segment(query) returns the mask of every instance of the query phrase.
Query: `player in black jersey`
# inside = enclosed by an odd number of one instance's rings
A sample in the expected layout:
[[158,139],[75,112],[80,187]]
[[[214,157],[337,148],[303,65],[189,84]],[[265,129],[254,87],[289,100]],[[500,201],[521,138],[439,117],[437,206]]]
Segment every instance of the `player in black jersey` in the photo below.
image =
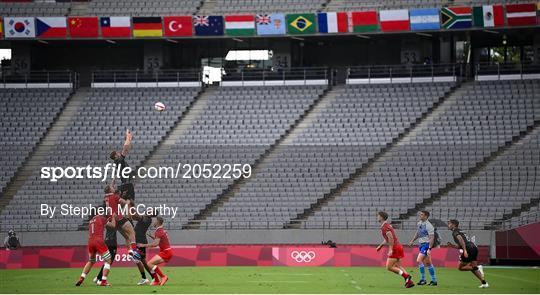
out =
[[[112,151],[110,154],[110,158],[114,163],[116,165],[116,169],[122,170],[129,167],[125,160],[131,148],[131,144],[133,135],[129,129],[127,129],[126,132],[125,142],[121,151]],[[131,179],[131,175],[125,178],[121,173],[120,176],[121,183],[118,188],[118,191],[121,192],[121,196],[123,199],[130,200],[134,201],[135,197],[134,187]]]
[[460,249],[461,254],[460,259],[460,263],[458,267],[459,271],[471,271],[481,282],[480,288],[488,288],[489,284],[485,280],[483,269],[481,265],[478,265],[477,258],[478,253],[478,249],[475,243],[469,239],[469,238],[464,232],[459,229],[459,220],[452,219],[447,222],[448,227],[452,232],[452,236],[457,246],[448,241],[448,246],[453,248]]
[[[140,215],[136,214],[132,216],[133,220],[137,221],[135,228],[135,239],[137,244],[148,244],[147,233],[148,229],[152,223],[152,217],[155,217],[155,215],[150,216],[146,215]],[[141,280],[139,281],[138,285],[146,285],[150,283],[150,282],[146,277],[145,269],[151,275],[151,270],[147,264],[146,257],[146,247],[141,247],[137,249],[141,256],[140,263],[137,263],[141,276]]]
[[[117,251],[117,240],[116,229],[112,228],[106,227],[105,239],[105,243],[108,248],[109,252],[111,255],[111,264],[114,263]],[[98,285],[101,284],[102,276],[104,268],[104,266],[102,266],[99,273],[95,279],[94,277],[94,282],[98,284]]]

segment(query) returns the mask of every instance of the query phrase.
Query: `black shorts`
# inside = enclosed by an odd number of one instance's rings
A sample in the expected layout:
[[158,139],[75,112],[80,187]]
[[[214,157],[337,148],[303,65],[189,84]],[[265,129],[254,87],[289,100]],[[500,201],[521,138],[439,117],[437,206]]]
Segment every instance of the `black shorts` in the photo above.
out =
[[118,190],[119,190],[121,194],[120,193],[121,198],[128,200],[135,200],[135,198],[134,185],[131,183],[122,183],[122,184],[118,186]]
[[130,222],[133,226],[133,223],[128,218],[124,217],[123,218],[117,221],[117,227],[122,228],[123,226],[126,222]]
[[476,247],[469,247],[468,249],[467,247],[468,256],[466,259],[463,255],[463,253],[460,257],[460,261],[465,263],[469,263],[475,261],[477,261],[478,252],[478,248]]

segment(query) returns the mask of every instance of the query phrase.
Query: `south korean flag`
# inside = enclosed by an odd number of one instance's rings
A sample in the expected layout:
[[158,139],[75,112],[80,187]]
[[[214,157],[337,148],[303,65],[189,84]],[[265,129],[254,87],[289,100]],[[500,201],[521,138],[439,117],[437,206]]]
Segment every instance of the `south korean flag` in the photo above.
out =
[[5,38],[35,38],[35,21],[33,17],[7,17],[4,19],[5,27]]

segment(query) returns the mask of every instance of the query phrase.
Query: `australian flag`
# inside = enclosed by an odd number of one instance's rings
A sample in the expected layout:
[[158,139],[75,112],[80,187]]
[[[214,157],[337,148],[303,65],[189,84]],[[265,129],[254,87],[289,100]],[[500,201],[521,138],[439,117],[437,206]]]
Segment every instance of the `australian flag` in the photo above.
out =
[[220,36],[224,35],[224,21],[223,16],[194,16],[193,20],[195,31],[195,35],[200,36]]

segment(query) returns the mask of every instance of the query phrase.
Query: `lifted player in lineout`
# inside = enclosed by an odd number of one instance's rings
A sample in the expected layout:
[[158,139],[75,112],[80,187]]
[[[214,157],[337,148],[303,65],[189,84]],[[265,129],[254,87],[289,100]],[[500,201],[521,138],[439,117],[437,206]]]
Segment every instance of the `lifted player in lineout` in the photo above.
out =
[[81,276],[75,286],[80,286],[96,261],[96,254],[99,253],[105,262],[104,262],[102,278],[101,279],[100,286],[111,286],[107,281],[107,277],[109,272],[112,261],[111,255],[104,241],[104,227],[114,228],[116,225],[116,216],[113,214],[108,221],[103,215],[97,214],[90,220],[89,227],[88,250],[89,256],[89,260],[84,267]]
[[450,219],[447,224],[450,231],[451,230],[453,239],[457,245],[455,245],[448,241],[448,246],[453,248],[460,249],[462,252],[460,256],[460,263],[458,267],[459,271],[471,271],[481,282],[480,288],[488,288],[489,286],[485,279],[482,265],[478,265],[477,259],[478,251],[476,244],[469,239],[468,235],[459,229],[459,221],[454,219]]
[[168,235],[166,231],[163,227],[164,220],[161,216],[157,216],[153,224],[156,229],[154,235],[150,235],[148,236],[154,240],[151,244],[143,243],[137,245],[140,247],[147,248],[151,247],[155,247],[159,245],[160,252],[147,262],[148,266],[151,270],[151,274],[153,278],[153,281],[151,285],[163,285],[168,281],[168,277],[164,275],[158,265],[164,263],[168,262],[173,256],[173,252],[170,246]]
[[381,232],[384,240],[381,244],[377,246],[376,250],[379,251],[384,245],[388,244],[388,256],[387,260],[386,265],[387,270],[403,277],[405,281],[405,288],[410,288],[415,286],[412,280],[412,276],[408,274],[406,270],[401,266],[401,261],[404,257],[403,247],[399,241],[392,226],[387,222],[388,214],[385,212],[378,212],[378,221],[381,225]]

